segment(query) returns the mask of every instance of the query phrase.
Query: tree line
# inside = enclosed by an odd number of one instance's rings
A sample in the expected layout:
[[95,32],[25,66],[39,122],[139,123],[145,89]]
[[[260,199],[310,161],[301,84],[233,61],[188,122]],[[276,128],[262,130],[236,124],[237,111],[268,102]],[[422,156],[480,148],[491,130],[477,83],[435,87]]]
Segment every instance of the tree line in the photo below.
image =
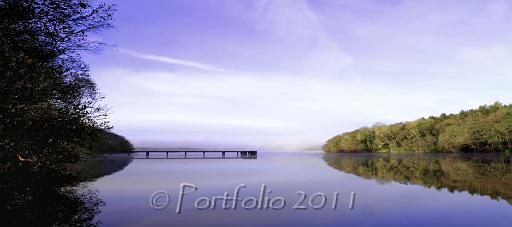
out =
[[85,52],[98,52],[106,45],[96,39],[92,39],[90,35],[111,28],[115,9],[113,5],[89,0],[0,0],[0,170],[2,174],[13,173],[18,176],[38,176],[44,178],[69,175],[69,164],[78,163],[83,156],[98,151],[103,151],[117,143],[117,149],[134,149],[124,138],[114,136],[109,132],[111,128],[106,120],[108,109],[98,103],[102,97],[90,75],[88,66],[82,59],[81,54]]
[[483,105],[476,109],[464,110],[457,114],[443,114],[408,122],[404,122],[388,125],[376,125],[372,127],[365,127],[338,135],[331,138],[323,145],[323,150],[327,152],[503,152],[512,152],[512,104],[506,105],[497,102],[491,105]]
[[[90,180],[92,176],[98,177],[120,169],[127,164],[129,160],[121,160],[114,163],[94,155],[99,153],[132,150],[133,146],[123,137],[110,132],[111,128],[107,120],[108,108],[99,104],[102,97],[90,75],[88,66],[82,59],[81,54],[85,52],[97,53],[106,45],[89,35],[111,28],[115,9],[113,5],[91,0],[0,0],[0,176],[0,210],[7,218],[3,221],[9,226],[23,225],[61,226],[88,226],[96,224],[94,218],[103,203],[95,191],[80,186],[79,182]],[[108,164],[108,168],[91,170]],[[84,170],[87,170],[94,174],[85,174]],[[93,155],[95,160],[89,160]]]

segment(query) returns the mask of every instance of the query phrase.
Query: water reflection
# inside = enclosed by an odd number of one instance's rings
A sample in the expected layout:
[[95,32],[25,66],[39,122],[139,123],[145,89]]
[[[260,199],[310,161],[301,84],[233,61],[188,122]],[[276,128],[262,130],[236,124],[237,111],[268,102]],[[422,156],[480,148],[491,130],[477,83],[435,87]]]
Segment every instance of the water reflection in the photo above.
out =
[[83,185],[73,188],[56,189],[43,186],[18,188],[16,187],[3,187],[0,191],[2,194],[1,202],[2,206],[1,210],[3,218],[2,223],[6,226],[45,226],[64,225],[69,226],[94,225],[98,223],[93,221],[94,216],[100,212],[100,207],[104,202],[98,197],[97,192]]
[[[335,165],[344,159],[348,159],[343,168],[350,170],[347,166],[368,171],[363,161],[368,159],[377,161],[381,157],[395,162],[398,158],[382,156],[367,157],[350,154],[325,154],[321,152],[263,152],[254,160],[238,160],[234,159],[214,160],[193,159],[181,160],[171,160],[157,159],[145,160],[135,159],[123,170],[115,174],[97,179],[94,183],[106,205],[101,207],[102,212],[94,217],[106,226],[295,226],[465,226],[511,226],[512,206],[505,201],[496,201],[483,196],[472,196],[467,193],[450,193],[447,189],[440,190],[397,183],[381,184],[374,180],[368,180],[363,178],[379,179],[383,182],[399,181],[413,183],[416,177],[409,177],[399,174],[378,178],[372,173],[359,176],[338,171],[327,165],[326,160]],[[217,209],[198,210],[193,203],[202,196],[209,198],[216,196],[222,196],[225,191],[234,196],[234,188],[240,183],[248,186],[239,192],[241,198],[254,197],[259,198],[262,183],[268,186],[270,198],[283,197],[287,203],[286,208],[281,210],[265,209],[246,210],[241,208],[236,210],[230,209]],[[460,179],[462,177],[442,177],[449,173],[443,168],[460,168],[458,172],[473,171],[462,167],[473,163],[457,157],[441,156],[432,158],[438,161],[442,171],[430,174],[446,181]],[[300,200],[299,190],[310,195],[304,203],[310,208],[308,200],[316,193],[320,192],[328,195],[326,208],[322,209],[296,210],[292,208]],[[149,203],[152,193],[161,190],[166,191],[170,196],[170,206],[163,210],[154,210]],[[198,186],[198,190],[184,198],[182,214],[175,213],[181,183],[189,183]],[[333,195],[338,190],[340,197],[338,209],[331,209]],[[357,192],[354,206],[350,209],[350,192]],[[473,173],[469,178],[475,177],[480,180],[488,180],[485,172],[483,176]],[[421,185],[435,185],[436,179],[430,179]],[[423,162],[424,156],[414,156],[403,160],[419,158],[418,163]],[[420,165],[411,163],[411,169]],[[507,192],[512,190],[501,189],[500,193]],[[457,171],[449,171],[450,174],[458,174]],[[492,161],[493,157],[489,156],[486,160]],[[426,176],[428,168],[424,167]],[[437,185],[448,184],[444,182]]]
[[439,189],[446,188],[449,192],[460,191],[465,191],[471,194],[486,195],[493,199],[498,200],[502,199],[512,203],[512,172],[511,157],[499,154],[362,154],[344,154],[328,153],[323,156],[324,161],[332,168],[351,174],[368,179],[374,179],[383,183],[394,181],[404,184],[414,184]]
[[93,218],[101,212],[101,207],[105,204],[102,199],[98,196],[98,191],[83,181],[92,181],[100,177],[111,174],[122,169],[129,164],[131,160],[130,156],[125,155],[123,156],[99,156],[85,160],[79,165],[72,167],[70,171],[66,175],[48,173],[34,174],[34,172],[27,169],[18,168],[11,172],[2,175],[0,187],[0,204],[0,213],[2,213],[2,225],[9,226],[93,226],[101,223]]

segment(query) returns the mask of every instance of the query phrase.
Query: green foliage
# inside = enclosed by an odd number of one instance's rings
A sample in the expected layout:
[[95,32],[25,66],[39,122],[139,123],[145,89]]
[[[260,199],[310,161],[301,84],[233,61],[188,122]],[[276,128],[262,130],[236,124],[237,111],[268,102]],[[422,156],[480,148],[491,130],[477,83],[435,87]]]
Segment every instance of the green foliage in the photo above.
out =
[[362,151],[371,152],[498,152],[512,150],[512,105],[504,105],[497,102],[491,105],[485,105],[481,106],[477,109],[466,111],[462,111],[458,114],[443,114],[439,117],[422,118],[415,121],[393,124],[388,126],[379,124],[371,128],[362,128],[351,132],[347,132],[329,139],[323,146],[323,150],[327,152],[358,152]]

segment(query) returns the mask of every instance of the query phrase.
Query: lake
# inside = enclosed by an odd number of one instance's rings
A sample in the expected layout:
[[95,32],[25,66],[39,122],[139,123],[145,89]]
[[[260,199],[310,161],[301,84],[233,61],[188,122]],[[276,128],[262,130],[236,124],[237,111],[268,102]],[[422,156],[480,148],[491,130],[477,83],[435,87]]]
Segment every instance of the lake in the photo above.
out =
[[[103,203],[94,219],[107,226],[330,226],[512,226],[512,169],[510,156],[491,154],[472,154],[448,155],[444,154],[402,155],[372,154],[325,154],[321,152],[259,152],[257,159],[134,159],[123,169],[110,175],[101,177],[88,185],[96,190]],[[197,186],[196,192],[190,187],[185,187],[180,213],[176,213],[181,183]],[[235,194],[238,185],[237,208],[232,208],[233,200],[213,200],[213,196],[222,197],[226,191],[229,197]],[[140,152],[133,157],[144,157]],[[262,197],[262,185],[266,186]]]

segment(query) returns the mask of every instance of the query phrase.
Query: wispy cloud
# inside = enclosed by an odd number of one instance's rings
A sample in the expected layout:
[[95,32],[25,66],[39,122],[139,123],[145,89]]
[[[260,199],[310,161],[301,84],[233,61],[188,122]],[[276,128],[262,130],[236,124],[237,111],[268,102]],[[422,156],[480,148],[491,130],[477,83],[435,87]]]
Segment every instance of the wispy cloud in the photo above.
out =
[[123,54],[142,59],[160,62],[170,64],[188,67],[194,68],[207,71],[220,72],[234,72],[233,70],[225,69],[217,67],[202,63],[191,61],[174,58],[166,56],[155,55],[151,54],[143,53],[136,51],[128,49],[123,48],[119,48],[118,51]]
[[252,14],[255,18],[256,26],[259,30],[272,34],[281,42],[286,43],[291,50],[300,50],[294,53],[288,53],[293,55],[292,70],[298,69],[303,73],[308,75],[337,76],[341,73],[348,74],[355,61],[353,57],[341,49],[326,30],[318,14],[314,11],[306,0],[284,0],[280,1],[264,0],[258,0]]
[[[511,103],[512,97],[509,86],[512,82],[512,49],[511,36],[512,0],[474,1],[401,1],[349,0],[345,1],[269,0],[235,1],[221,5],[195,4],[185,0],[165,1],[166,7],[147,4],[145,10],[155,12],[150,15],[137,14],[141,6],[128,1],[120,14],[132,20],[119,21],[121,27],[133,28],[120,30],[114,43],[130,44],[116,53],[124,57],[112,60],[108,54],[92,58],[97,64],[91,63],[94,77],[112,109],[111,122],[117,131],[126,136],[138,146],[187,146],[234,145],[299,148],[322,143],[333,135],[377,122],[393,123],[444,113],[456,113],[461,110],[496,101]],[[202,14],[201,18],[191,14],[185,20],[180,12],[192,9]],[[169,70],[168,65],[192,70]],[[133,23],[133,16],[139,15],[139,23]],[[201,57],[184,57],[196,55],[199,48]],[[236,65],[236,71],[225,69]],[[202,21],[214,17],[215,21]],[[153,41],[139,43],[144,39]]]

